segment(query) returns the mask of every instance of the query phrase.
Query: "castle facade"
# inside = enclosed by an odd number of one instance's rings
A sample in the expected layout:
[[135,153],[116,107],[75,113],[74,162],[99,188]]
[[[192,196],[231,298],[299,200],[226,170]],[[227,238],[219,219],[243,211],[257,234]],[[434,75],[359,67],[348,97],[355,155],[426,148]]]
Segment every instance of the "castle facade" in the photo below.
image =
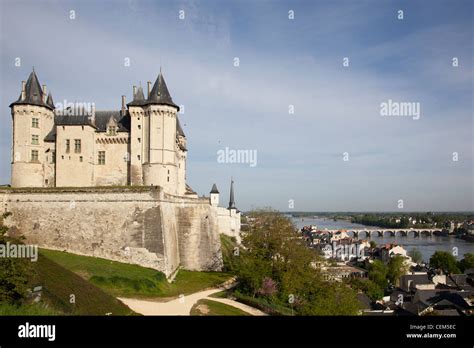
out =
[[76,187],[142,185],[149,186],[160,186],[166,192],[178,195],[194,194],[186,184],[186,137],[180,124],[178,114],[180,107],[173,102],[161,71],[153,86],[148,82],[148,93],[146,99],[142,87],[133,87],[133,100],[127,104],[123,95],[121,110],[105,111],[98,111],[93,104],[90,111],[80,108],[66,108],[56,113],[51,93],[47,94],[45,85],[41,86],[34,70],[26,82],[22,82],[22,89],[19,98],[10,105],[13,122],[12,171],[12,187]]
[[23,81],[19,98],[10,105],[13,123],[11,188],[0,187],[0,200],[6,217],[4,221],[11,235],[23,235],[27,242],[46,248],[99,257],[155,268],[172,278],[179,268],[194,270],[220,270],[222,266],[220,233],[234,237],[240,242],[241,215],[235,206],[233,180],[230,189],[229,204],[226,208],[219,206],[220,193],[214,183],[208,197],[197,195],[186,183],[187,141],[178,117],[180,107],[173,102],[161,71],[152,87],[149,81],[146,99],[142,87],[133,87],[133,99],[127,104],[124,95],[120,111],[98,111],[93,105],[88,111],[68,108],[56,110],[51,93],[47,93],[46,86],[41,86],[34,70],[27,81]]

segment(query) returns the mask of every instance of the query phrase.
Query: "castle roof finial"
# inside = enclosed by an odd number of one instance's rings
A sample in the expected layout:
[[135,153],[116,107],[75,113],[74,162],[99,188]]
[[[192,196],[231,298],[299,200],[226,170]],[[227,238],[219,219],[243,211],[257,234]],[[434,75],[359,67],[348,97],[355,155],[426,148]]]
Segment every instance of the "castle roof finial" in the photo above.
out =
[[232,177],[231,178],[230,196],[228,209],[236,209],[234,197],[234,185],[233,187],[234,182]]

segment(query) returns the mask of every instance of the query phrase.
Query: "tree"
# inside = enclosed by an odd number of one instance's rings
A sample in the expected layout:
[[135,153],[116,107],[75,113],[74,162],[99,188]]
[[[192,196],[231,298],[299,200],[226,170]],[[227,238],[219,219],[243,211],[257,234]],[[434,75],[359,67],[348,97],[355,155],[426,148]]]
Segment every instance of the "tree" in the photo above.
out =
[[458,267],[456,258],[451,254],[447,252],[443,251],[436,251],[431,257],[429,263],[431,267],[442,270],[446,274],[452,274],[461,273]]
[[375,249],[377,247],[377,243],[375,241],[371,240],[370,243],[370,247],[371,249]]
[[355,289],[361,290],[363,292],[373,301],[376,301],[380,299],[384,296],[384,289],[382,288],[374,282],[369,279],[357,278],[355,278],[350,281],[350,285]]
[[423,262],[423,258],[421,253],[417,248],[413,248],[412,250],[408,252],[408,256],[410,256],[413,262],[419,264]]
[[[32,269],[30,260],[23,258],[16,258],[0,257],[0,302],[17,303],[26,297],[28,290],[28,280],[32,273]],[[23,242],[19,239],[6,236],[7,228],[3,226],[1,219],[0,222],[0,245],[6,245],[8,241],[11,245],[20,244]]]
[[392,257],[388,263],[387,279],[393,284],[397,286],[399,285],[400,277],[403,275],[408,273],[409,266],[406,262],[406,258],[400,255],[396,255]]
[[320,315],[353,315],[357,314],[359,307],[355,291],[345,285],[329,283],[323,279],[320,270],[316,266],[321,260],[319,256],[299,239],[294,226],[291,220],[277,212],[268,210],[261,210],[250,214],[252,218],[247,232],[242,241],[242,245],[234,270],[239,282],[238,290],[243,293],[255,297],[264,297],[268,300],[281,306],[292,307],[297,314]]
[[474,268],[474,254],[470,253],[466,253],[464,256],[464,257],[458,264],[458,266],[462,272],[464,272],[468,269],[470,268]]
[[385,289],[387,286],[388,281],[387,278],[388,270],[387,266],[381,261],[379,260],[375,260],[369,265],[368,274],[369,279],[379,286],[381,289]]

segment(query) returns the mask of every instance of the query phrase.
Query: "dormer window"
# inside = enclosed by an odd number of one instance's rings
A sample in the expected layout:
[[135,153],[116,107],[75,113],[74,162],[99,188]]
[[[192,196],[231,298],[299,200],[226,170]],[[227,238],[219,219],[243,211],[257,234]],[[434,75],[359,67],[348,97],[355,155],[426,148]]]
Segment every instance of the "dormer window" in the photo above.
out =
[[112,135],[112,136],[116,135],[117,129],[117,127],[113,125],[112,125],[108,127],[108,135]]

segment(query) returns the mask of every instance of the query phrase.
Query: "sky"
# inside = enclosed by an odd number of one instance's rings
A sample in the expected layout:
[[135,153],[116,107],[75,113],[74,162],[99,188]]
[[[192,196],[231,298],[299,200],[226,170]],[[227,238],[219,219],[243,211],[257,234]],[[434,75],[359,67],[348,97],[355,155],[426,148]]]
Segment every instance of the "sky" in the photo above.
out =
[[[467,0],[351,1],[347,0],[307,1],[124,1],[50,1],[0,0],[0,100],[1,104],[0,151],[0,184],[10,183],[12,123],[9,104],[19,97],[22,80],[26,80],[34,67],[41,84],[46,84],[55,102],[94,102],[97,110],[119,110],[123,94],[131,101],[132,86],[155,81],[161,68],[173,100],[183,111],[179,116],[188,140],[187,182],[200,195],[208,195],[214,182],[218,185],[223,206],[228,202],[230,179],[234,178],[236,206],[242,210],[269,207],[285,211],[474,211],[473,80],[473,1]],[[421,108],[418,117],[412,112],[404,116],[383,116],[380,106],[390,100],[395,103],[411,103]],[[219,153],[226,150],[256,155],[256,161],[239,163],[219,160]]]

